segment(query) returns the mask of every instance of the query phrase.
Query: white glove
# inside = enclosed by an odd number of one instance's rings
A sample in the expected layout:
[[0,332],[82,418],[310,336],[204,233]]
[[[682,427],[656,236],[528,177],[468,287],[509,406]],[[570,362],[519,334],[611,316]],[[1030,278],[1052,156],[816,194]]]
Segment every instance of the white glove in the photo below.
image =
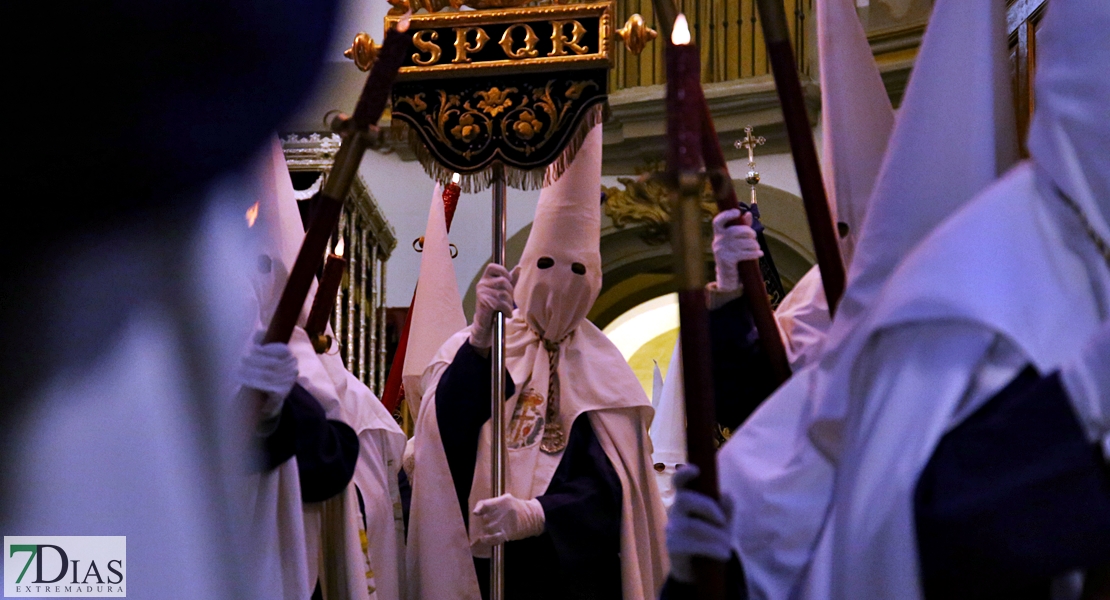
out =
[[1077,359],[1061,368],[1061,379],[1073,408],[1091,442],[1103,443],[1104,451],[1110,452],[1110,321],[1106,321],[1088,341]]
[[260,409],[262,420],[272,418],[280,412],[284,400],[292,390],[298,376],[297,362],[288,345],[283,343],[274,343],[263,345],[259,343],[259,335],[242,358],[238,372],[238,381],[242,387],[258,390],[264,393],[264,402]]
[[545,518],[542,506],[537,499],[523,500],[509,494],[504,494],[495,498],[480,501],[476,504],[470,523],[472,552],[475,556],[487,557],[492,546],[503,543],[540,535],[544,532]]
[[[716,279],[717,289],[722,292],[731,292],[740,289],[738,263],[742,261],[755,260],[763,256],[755,231],[752,227],[752,215],[748,213],[741,214],[739,208],[722,211],[713,220],[713,236],[712,249],[716,266]],[[725,227],[728,222],[741,218],[741,224]]]
[[698,476],[699,470],[696,466],[687,464],[679,468],[674,476],[675,500],[670,509],[666,531],[667,547],[671,563],[671,575],[677,582],[694,583],[693,560],[695,556],[727,562],[732,554],[729,531],[729,503],[724,496],[720,504],[705,495],[686,488],[689,483]]
[[490,263],[486,268],[476,287],[476,307],[473,321],[470,328],[469,343],[476,349],[489,349],[492,345],[492,332],[495,312],[503,312],[508,318],[513,312],[513,292],[519,273],[519,266],[511,273],[501,265]]
[[402,467],[411,484],[414,480],[415,462],[415,436],[407,440],[403,453],[402,460]]

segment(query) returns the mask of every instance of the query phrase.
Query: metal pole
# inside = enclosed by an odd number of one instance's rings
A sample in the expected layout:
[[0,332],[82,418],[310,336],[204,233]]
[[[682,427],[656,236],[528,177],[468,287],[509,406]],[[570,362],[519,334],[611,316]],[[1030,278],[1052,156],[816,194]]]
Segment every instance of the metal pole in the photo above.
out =
[[377,375],[374,386],[375,394],[380,396],[384,390],[386,375],[386,324],[386,289],[387,263],[385,258],[380,258],[379,263],[378,309],[377,350]]
[[[499,312],[494,315],[493,342],[491,356],[492,367],[491,374],[491,412],[492,442],[491,481],[493,498],[505,493],[506,482],[505,461],[506,454],[503,415],[503,408],[506,386],[505,355],[505,315]],[[497,264],[505,265],[506,213],[506,185],[503,165],[495,163],[493,167],[493,215],[492,222],[493,246],[492,261]],[[490,600],[504,600],[504,544],[499,544],[492,548],[490,592]]]

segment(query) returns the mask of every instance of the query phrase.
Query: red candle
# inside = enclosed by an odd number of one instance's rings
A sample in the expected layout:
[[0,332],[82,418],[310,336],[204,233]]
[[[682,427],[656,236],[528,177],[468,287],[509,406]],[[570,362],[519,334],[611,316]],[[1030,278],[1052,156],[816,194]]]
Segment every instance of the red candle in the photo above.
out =
[[326,344],[322,351],[316,341],[322,337],[336,302],[339,287],[348,262],[341,256],[342,250],[342,240],[336,247],[336,253],[328,255],[323,272],[306,324],[305,329],[319,354],[327,350]]
[[442,198],[444,203],[446,228],[449,233],[461,191],[459,184],[460,178],[459,173],[454,173],[450,182],[443,191]]
[[698,172],[701,166],[700,156],[703,102],[701,101],[700,56],[697,47],[692,44],[685,16],[679,13],[672,31],[671,41],[666,50],[667,90],[666,98],[667,118],[667,169],[673,175],[683,172]]

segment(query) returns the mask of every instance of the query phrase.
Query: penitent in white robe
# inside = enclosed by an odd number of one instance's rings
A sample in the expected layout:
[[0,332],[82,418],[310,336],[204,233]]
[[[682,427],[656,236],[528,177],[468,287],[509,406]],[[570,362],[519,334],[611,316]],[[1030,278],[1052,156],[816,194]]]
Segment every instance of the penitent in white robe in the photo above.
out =
[[[833,598],[921,598],[912,498],[918,477],[942,436],[1001,389],[1027,364],[1047,375],[1072,360],[1103,321],[1110,319],[1110,268],[1084,233],[1078,218],[1043,175],[1035,176],[1035,166],[1027,163],[1015,169],[940,228],[909,256],[886,287],[866,328],[871,332],[861,351],[833,388],[853,399],[843,427],[846,434],[837,472],[832,514],[824,530],[809,590],[818,590],[827,576]],[[1097,210],[1087,210],[1088,219],[1097,219]]]

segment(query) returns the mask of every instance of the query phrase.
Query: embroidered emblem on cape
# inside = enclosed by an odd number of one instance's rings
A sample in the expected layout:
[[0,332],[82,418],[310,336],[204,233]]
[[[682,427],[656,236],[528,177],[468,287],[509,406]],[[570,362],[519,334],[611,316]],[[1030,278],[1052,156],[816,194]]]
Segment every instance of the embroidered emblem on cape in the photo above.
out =
[[545,420],[542,408],[544,404],[544,398],[533,389],[529,389],[522,393],[515,407],[508,431],[507,448],[512,449],[517,449],[534,445],[540,436],[540,432],[544,431]]

